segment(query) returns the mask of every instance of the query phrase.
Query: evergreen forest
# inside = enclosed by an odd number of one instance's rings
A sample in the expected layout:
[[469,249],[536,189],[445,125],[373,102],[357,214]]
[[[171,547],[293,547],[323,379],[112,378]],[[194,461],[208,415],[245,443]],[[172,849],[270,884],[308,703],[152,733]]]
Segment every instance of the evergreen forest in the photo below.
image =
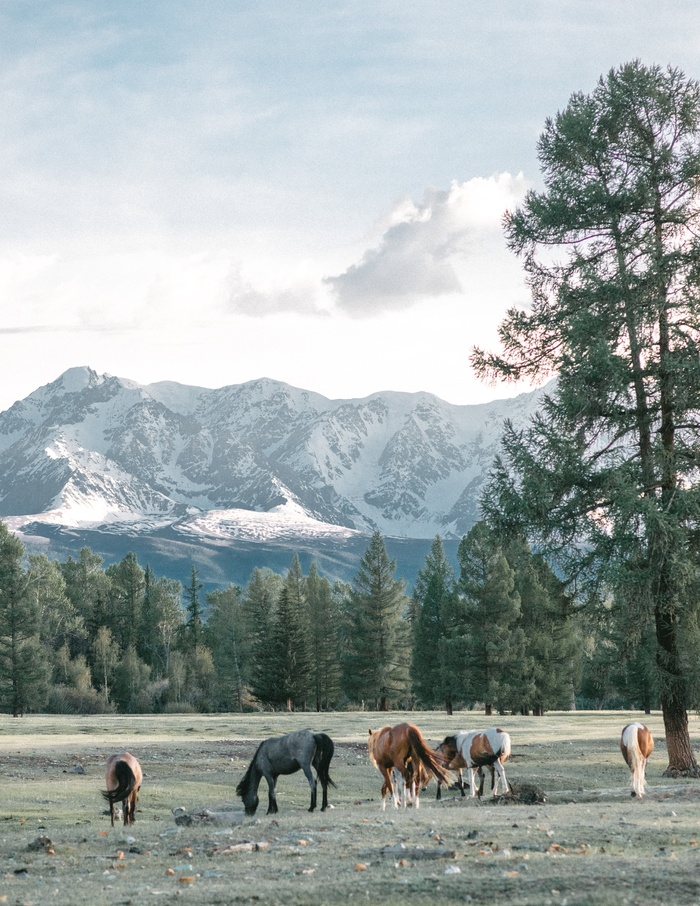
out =
[[425,708],[484,708],[487,713],[543,714],[549,708],[656,707],[658,694],[654,684],[653,648],[645,638],[640,645],[618,626],[612,599],[603,603],[595,620],[587,619],[542,557],[533,554],[523,539],[502,544],[484,522],[477,524],[459,545],[457,571],[447,560],[440,537],[436,537],[411,593],[396,572],[379,531],[372,536],[352,582],[331,584],[312,563],[306,576],[293,552],[285,575],[256,567],[244,588],[233,585],[204,593],[195,564],[185,586],[140,564],[133,552],[108,567],[88,547],[62,562],[31,552],[0,522],[0,707],[16,717],[32,711],[56,713],[178,713],[218,711]]

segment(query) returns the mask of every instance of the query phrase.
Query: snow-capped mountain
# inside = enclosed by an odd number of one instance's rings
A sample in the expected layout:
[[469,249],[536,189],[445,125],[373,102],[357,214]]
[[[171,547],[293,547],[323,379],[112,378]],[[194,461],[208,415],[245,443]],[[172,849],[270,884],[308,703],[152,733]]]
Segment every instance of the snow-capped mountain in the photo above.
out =
[[151,532],[168,527],[183,538],[258,539],[312,535],[338,538],[379,529],[385,536],[416,539],[461,537],[476,520],[479,492],[497,449],[504,418],[521,425],[535,413],[542,396],[542,390],[483,405],[455,406],[427,393],[377,393],[359,400],[334,400],[266,378],[213,390],[164,382],[147,385],[82,368],[73,368],[0,414],[0,517],[15,531],[30,523],[103,531]]

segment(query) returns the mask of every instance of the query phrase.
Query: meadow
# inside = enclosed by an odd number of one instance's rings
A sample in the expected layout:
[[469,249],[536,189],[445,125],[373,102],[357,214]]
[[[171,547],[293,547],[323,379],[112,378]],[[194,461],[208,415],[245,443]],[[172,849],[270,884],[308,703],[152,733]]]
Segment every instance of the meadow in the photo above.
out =
[[[451,789],[436,803],[434,782],[421,796],[420,808],[380,811],[381,775],[367,760],[367,729],[411,719],[433,745],[450,732],[488,726],[482,713],[463,712],[450,717],[440,712],[345,713],[63,716],[0,717],[0,770],[3,794],[0,810],[0,904],[138,904],[173,900],[196,904],[250,903],[318,906],[339,903],[411,904],[462,903],[517,906],[557,906],[667,903],[700,905],[700,782],[662,778],[667,762],[660,714],[644,717],[657,742],[647,771],[648,795],[642,802],[629,797],[629,774],[618,749],[622,725],[641,715],[622,712],[551,713],[541,717],[500,717],[497,722],[513,736],[513,756],[506,765],[509,781],[522,789],[533,784],[546,794],[541,804],[463,800]],[[261,739],[304,727],[328,733],[337,745],[330,772],[337,786],[330,791],[331,809],[309,813],[309,788],[302,774],[279,778],[277,790],[280,813],[266,816],[267,789],[261,784],[261,806],[255,817],[244,817],[234,789]],[[135,825],[111,827],[100,793],[107,754],[127,749],[139,757],[145,774]],[[194,817],[189,827],[176,823],[173,808]],[[700,722],[691,716],[691,736],[698,739]],[[207,809],[218,821],[202,817]]]

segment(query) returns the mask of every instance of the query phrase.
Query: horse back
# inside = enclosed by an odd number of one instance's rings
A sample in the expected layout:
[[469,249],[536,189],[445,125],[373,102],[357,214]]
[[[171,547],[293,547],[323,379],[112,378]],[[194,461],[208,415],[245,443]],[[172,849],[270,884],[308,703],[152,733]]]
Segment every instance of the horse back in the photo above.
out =
[[389,745],[392,728],[388,725],[376,730],[368,729],[368,750],[370,761],[378,768],[384,761],[389,762]]
[[652,734],[646,726],[642,726],[638,731],[637,735],[639,746],[641,753],[645,759],[649,757],[653,751],[654,745]]
[[113,754],[107,759],[105,776],[108,790],[115,789],[123,785],[125,781],[129,780],[129,785],[136,789],[140,788],[142,781],[142,770],[139,762],[130,752],[125,752],[118,754]]
[[490,766],[497,761],[505,761],[511,754],[511,742],[509,734],[499,728],[490,728],[483,731],[474,731],[467,733],[459,734],[457,741],[459,751],[467,763],[475,767]]
[[631,767],[632,755],[633,752],[638,751],[641,756],[646,759],[651,755],[654,745],[652,734],[646,726],[638,722],[634,722],[625,726],[622,732],[620,742],[620,746],[622,754],[626,763]]

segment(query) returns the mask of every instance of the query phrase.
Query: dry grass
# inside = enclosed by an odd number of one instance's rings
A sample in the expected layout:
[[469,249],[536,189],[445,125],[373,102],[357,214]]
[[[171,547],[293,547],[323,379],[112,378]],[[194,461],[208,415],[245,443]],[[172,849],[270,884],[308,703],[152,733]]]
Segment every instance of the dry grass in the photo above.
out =
[[[506,765],[510,781],[539,786],[548,794],[545,805],[509,805],[461,800],[452,791],[436,804],[433,784],[422,797],[420,809],[380,812],[380,775],[367,761],[366,730],[410,718],[433,744],[449,732],[486,726],[483,715],[465,713],[449,718],[438,712],[375,714],[355,712],[333,714],[176,716],[0,717],[0,766],[4,802],[0,814],[0,902],[39,904],[149,903],[173,899],[194,903],[330,904],[339,902],[434,904],[439,902],[518,906],[644,903],[700,904],[700,783],[661,778],[667,763],[660,715],[647,718],[657,743],[648,769],[649,795],[642,803],[629,798],[629,775],[618,750],[619,730],[633,715],[617,712],[556,713],[541,718],[499,717],[513,739],[513,759]],[[332,810],[308,814],[309,790],[301,774],[279,779],[279,815],[265,816],[266,788],[261,786],[261,811],[241,824],[176,826],[172,808],[241,810],[234,790],[260,739],[305,726],[330,733],[337,746],[330,772],[338,787],[331,791]],[[134,828],[111,827],[100,794],[105,756],[125,748],[139,756],[146,776]],[[268,851],[221,854],[223,847],[246,841],[267,842]],[[52,842],[37,850],[29,848],[42,835]],[[690,732],[697,739],[698,721],[693,717]]]

